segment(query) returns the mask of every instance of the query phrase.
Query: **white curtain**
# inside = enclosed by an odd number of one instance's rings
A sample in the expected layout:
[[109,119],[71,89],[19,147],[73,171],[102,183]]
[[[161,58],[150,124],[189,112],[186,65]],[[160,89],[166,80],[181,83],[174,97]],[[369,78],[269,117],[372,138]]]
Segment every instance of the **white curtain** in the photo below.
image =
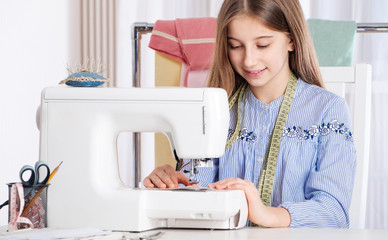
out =
[[[388,33],[374,33],[369,34],[362,34],[359,38],[359,46],[356,51],[356,61],[371,63],[373,68],[372,92],[371,145],[369,179],[367,223],[367,228],[381,228],[388,229],[388,208],[387,204],[388,200],[388,160],[387,162],[388,151],[387,147],[388,143],[388,130],[384,125],[388,116],[388,110],[387,105],[388,101],[388,77],[386,73],[386,69],[388,65]],[[357,10],[356,20],[360,22],[383,22],[388,25],[388,17],[387,13],[388,7],[388,1],[380,0],[363,1],[359,0],[356,3]]]

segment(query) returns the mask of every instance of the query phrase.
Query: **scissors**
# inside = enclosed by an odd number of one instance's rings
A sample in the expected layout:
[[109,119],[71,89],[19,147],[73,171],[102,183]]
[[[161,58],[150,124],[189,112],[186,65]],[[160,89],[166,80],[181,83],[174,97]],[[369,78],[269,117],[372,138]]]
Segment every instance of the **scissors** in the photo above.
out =
[[[42,161],[38,161],[35,163],[35,167],[28,165],[23,166],[20,171],[19,174],[20,179],[24,188],[24,194],[25,196],[29,196],[33,191],[33,186],[45,186],[48,181],[50,177],[50,169],[48,165],[44,162]],[[5,206],[9,204],[8,200],[4,202],[4,203],[0,205],[0,209]],[[41,173],[43,173],[44,178],[41,181]],[[30,173],[27,178],[28,179],[25,178],[28,172],[30,172]]]
[[[38,161],[35,163],[35,167],[29,166],[31,165],[26,165],[22,167],[19,173],[20,179],[23,185],[23,187],[31,187],[37,185],[45,185],[47,182],[50,176],[50,169],[48,165],[44,162],[42,161]],[[30,172],[29,176],[27,173]]]

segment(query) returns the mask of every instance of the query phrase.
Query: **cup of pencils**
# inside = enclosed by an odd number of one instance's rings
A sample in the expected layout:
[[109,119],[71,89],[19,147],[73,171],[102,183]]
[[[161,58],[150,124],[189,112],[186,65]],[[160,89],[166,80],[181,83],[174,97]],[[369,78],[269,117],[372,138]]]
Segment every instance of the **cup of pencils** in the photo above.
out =
[[21,182],[7,184],[9,189],[9,198],[8,202],[9,206],[9,218],[8,231],[12,231],[25,228],[43,228],[47,227],[47,194],[49,183],[59,168],[62,162],[50,173],[50,169],[47,164],[39,160],[34,167],[27,165],[23,166],[20,172],[20,176]]
[[[10,223],[12,220],[12,211],[21,212],[23,213],[20,215],[30,220],[34,228],[43,228],[47,227],[47,193],[49,184],[40,184],[29,186],[23,186],[24,201],[24,207],[23,209],[20,201],[23,199],[19,198],[12,197],[12,186],[16,183],[8,183],[9,193],[9,210],[8,219]],[[30,224],[24,223],[22,221],[18,223],[18,229],[31,228]]]

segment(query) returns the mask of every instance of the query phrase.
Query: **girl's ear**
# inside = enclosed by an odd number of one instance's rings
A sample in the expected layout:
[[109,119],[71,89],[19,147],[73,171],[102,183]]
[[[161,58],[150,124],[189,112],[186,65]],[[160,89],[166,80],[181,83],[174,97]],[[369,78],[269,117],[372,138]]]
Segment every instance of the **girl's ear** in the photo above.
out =
[[291,37],[290,39],[289,37],[288,50],[290,52],[294,51],[295,47],[294,48],[294,43]]

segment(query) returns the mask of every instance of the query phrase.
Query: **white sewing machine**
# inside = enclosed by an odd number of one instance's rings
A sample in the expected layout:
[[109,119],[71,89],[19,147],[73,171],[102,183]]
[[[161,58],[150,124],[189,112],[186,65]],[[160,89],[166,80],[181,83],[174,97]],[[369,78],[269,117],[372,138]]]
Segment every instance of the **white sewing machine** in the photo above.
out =
[[247,205],[244,193],[240,191],[214,191],[155,190],[124,187],[119,175],[116,141],[120,132],[163,132],[167,134],[172,147],[180,158],[194,159],[220,157],[224,152],[227,135],[229,114],[227,96],[225,90],[206,88],[199,89],[178,88],[77,88],[63,86],[43,89],[42,100],[38,117],[38,124],[40,131],[40,160],[47,161],[52,168],[64,162],[52,181],[48,193],[48,227],[70,228],[81,227],[96,227],[109,230],[134,231],[141,231],[159,228],[186,228],[233,229],[245,226],[247,218]]

